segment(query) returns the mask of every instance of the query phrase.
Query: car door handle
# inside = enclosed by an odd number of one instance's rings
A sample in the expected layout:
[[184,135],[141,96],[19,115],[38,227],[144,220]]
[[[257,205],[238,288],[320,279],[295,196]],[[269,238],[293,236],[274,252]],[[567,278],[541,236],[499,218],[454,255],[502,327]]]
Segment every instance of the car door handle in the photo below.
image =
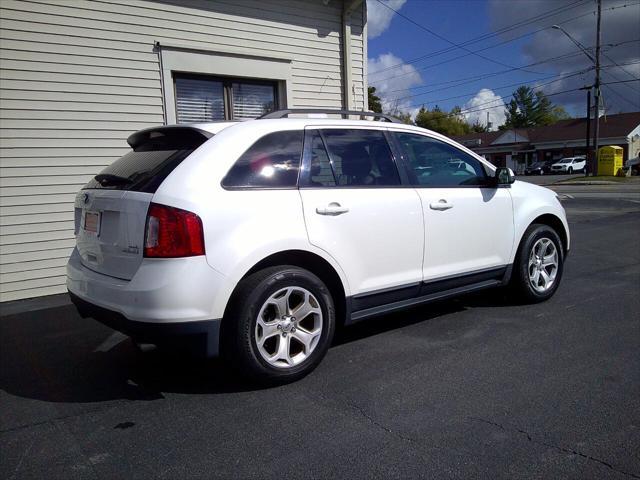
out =
[[336,216],[347,212],[350,210],[346,207],[342,207],[339,203],[335,202],[330,202],[327,206],[323,207],[317,207],[315,212],[321,215],[325,215]]
[[453,204],[449,203],[444,199],[440,199],[438,202],[434,202],[430,203],[430,208],[433,210],[447,210],[453,208]]

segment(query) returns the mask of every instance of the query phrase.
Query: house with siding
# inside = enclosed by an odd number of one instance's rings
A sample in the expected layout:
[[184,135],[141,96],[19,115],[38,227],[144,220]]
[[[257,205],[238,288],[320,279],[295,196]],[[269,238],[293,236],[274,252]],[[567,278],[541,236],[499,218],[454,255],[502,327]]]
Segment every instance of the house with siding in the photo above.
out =
[[254,118],[275,108],[315,107],[366,110],[366,2],[357,0],[1,0],[0,5],[0,302],[65,292],[65,264],[74,245],[73,206],[75,194],[90,178],[129,150],[126,139],[133,131],[160,124]]

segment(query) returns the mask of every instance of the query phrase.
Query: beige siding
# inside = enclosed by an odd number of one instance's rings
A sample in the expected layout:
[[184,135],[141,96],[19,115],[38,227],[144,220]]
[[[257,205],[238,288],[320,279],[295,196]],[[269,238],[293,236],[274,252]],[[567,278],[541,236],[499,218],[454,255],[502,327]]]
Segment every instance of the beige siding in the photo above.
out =
[[[0,302],[65,292],[65,262],[73,246],[73,200],[75,194],[90,177],[127,151],[126,138],[133,131],[164,122],[164,110],[158,57],[153,43],[187,43],[197,49],[290,58],[292,69],[289,105],[340,108],[343,104],[342,70],[342,5],[341,1],[301,0],[187,0],[173,3],[144,0],[0,0],[0,52]],[[363,108],[366,41],[363,37],[364,7],[352,15],[351,55],[355,108]]]

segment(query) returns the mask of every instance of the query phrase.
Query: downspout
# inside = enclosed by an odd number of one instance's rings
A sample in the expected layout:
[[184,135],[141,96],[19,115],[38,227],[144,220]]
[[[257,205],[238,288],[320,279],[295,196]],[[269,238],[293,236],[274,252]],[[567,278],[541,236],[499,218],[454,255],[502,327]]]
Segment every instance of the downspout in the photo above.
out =
[[352,66],[351,43],[351,14],[361,5],[363,0],[344,0],[343,6],[342,21],[343,33],[342,31],[343,45],[343,108],[349,110],[354,108],[353,101],[353,79]]
[[167,125],[167,110],[164,81],[164,72],[162,52],[162,47],[159,41],[156,41],[154,46],[157,52],[158,56],[160,75],[161,94],[162,98],[163,114],[163,121],[164,125]]

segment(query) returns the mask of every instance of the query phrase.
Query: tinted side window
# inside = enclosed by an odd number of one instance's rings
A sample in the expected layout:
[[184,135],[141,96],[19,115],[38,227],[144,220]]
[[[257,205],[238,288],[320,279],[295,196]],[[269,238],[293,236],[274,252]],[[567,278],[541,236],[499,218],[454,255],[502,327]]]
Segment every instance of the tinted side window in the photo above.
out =
[[221,184],[225,187],[248,187],[283,188],[296,186],[302,151],[303,137],[303,130],[276,132],[266,135],[257,141],[239,158],[223,180]]
[[[328,184],[342,186],[392,186],[400,184],[400,179],[390,149],[383,132],[375,130],[345,129],[325,129],[320,132],[328,153],[328,157],[334,178],[333,184],[327,176]],[[320,166],[320,173],[327,172],[326,160],[320,152],[312,156],[312,183],[319,177],[313,173],[318,171],[313,162],[313,156],[316,160],[316,164]]]
[[486,171],[480,161],[453,146],[439,140],[425,136],[406,133],[394,133],[401,146],[406,160],[414,174],[414,180],[417,185],[424,186],[464,186],[483,185],[487,183]]

